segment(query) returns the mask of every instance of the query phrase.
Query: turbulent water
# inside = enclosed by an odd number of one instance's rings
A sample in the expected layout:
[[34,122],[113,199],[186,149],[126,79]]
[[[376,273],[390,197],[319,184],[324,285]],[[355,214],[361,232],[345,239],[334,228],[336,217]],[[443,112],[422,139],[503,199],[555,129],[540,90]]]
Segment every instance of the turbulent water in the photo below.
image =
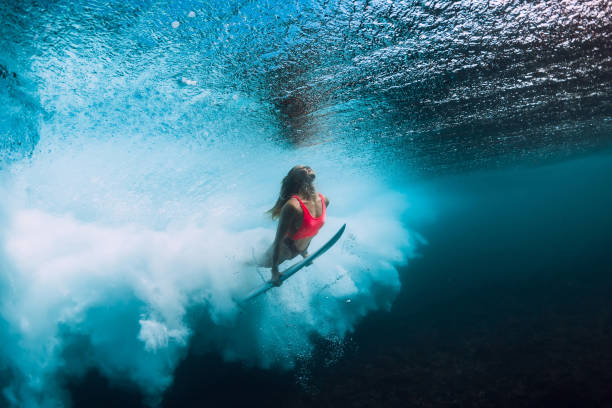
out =
[[[432,217],[427,197],[409,184],[417,177],[516,163],[532,163],[590,152],[608,146],[612,132],[612,7],[608,1],[429,1],[169,2],[147,1],[3,1],[0,10],[0,197],[0,292],[0,384],[4,401],[15,406],[56,406],[69,402],[58,375],[80,376],[93,367],[110,378],[135,382],[154,406],[172,382],[174,370],[195,340],[200,349],[219,352],[225,359],[259,366],[288,368],[311,355],[315,335],[337,343],[341,353],[343,338],[372,310],[389,308],[401,288],[396,266],[408,262],[425,242],[407,221]],[[233,300],[262,280],[249,260],[271,243],[275,224],[263,214],[274,202],[282,176],[297,163],[310,164],[317,172],[317,187],[331,199],[328,222],[312,247],[318,246],[347,222],[347,236],[320,261],[242,311]]]

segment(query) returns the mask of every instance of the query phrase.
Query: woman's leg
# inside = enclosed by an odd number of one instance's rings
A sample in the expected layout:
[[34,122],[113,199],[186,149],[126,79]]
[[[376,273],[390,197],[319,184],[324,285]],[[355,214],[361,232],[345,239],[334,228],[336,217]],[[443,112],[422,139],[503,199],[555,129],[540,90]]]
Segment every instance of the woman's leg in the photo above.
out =
[[[258,266],[262,267],[271,268],[272,266],[272,260],[274,249],[274,243],[266,251],[258,260]],[[294,258],[298,254],[293,251],[288,247],[284,241],[280,243],[279,264],[287,260]]]

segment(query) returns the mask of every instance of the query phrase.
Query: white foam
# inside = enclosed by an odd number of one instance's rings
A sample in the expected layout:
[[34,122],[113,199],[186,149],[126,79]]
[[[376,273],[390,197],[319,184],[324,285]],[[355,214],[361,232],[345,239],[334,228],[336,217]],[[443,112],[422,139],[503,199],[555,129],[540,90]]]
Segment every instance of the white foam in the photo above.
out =
[[[359,178],[332,160],[327,160],[314,150],[299,156],[257,145],[241,156],[244,145],[194,146],[173,138],[116,138],[103,141],[87,138],[78,142],[47,137],[31,160],[14,165],[4,187],[5,198],[0,215],[4,290],[0,310],[10,330],[3,334],[2,356],[19,375],[6,393],[20,405],[43,406],[59,402],[62,394],[52,379],[60,371],[79,376],[93,366],[109,377],[127,378],[140,386],[154,402],[171,383],[173,372],[197,333],[229,359],[241,359],[266,367],[275,364],[291,367],[296,358],[306,358],[313,349],[310,333],[341,340],[369,310],[389,307],[401,285],[395,265],[404,262],[413,253],[410,233],[400,221],[408,206],[407,197],[363,172]],[[331,198],[327,224],[311,245],[319,247],[345,222],[348,227],[342,240],[317,262],[256,301],[242,314],[234,301],[261,281],[256,269],[248,265],[254,251],[263,251],[273,239],[275,225],[263,212],[273,204],[282,175],[297,161],[310,163],[318,172],[321,190]],[[194,318],[203,312],[207,319]],[[277,167],[263,165],[274,162]]]

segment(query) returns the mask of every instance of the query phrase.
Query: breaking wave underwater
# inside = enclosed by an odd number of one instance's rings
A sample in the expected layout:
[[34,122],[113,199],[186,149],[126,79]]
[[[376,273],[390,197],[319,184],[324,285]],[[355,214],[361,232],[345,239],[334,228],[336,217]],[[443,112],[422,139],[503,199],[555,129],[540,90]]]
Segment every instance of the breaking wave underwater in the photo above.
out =
[[[184,142],[171,139],[135,142],[126,136],[98,143],[85,137],[82,144],[41,141],[33,157],[11,167],[4,186],[5,197],[11,197],[3,207],[4,282],[2,313],[11,337],[3,339],[3,358],[20,376],[4,393],[19,405],[32,398],[45,407],[58,395],[48,391],[58,370],[77,375],[94,366],[110,378],[129,378],[154,399],[171,383],[173,370],[184,354],[194,330],[229,360],[241,359],[264,366],[292,366],[296,358],[306,358],[313,347],[310,337],[313,332],[326,338],[342,339],[369,310],[390,306],[401,285],[394,264],[404,262],[412,248],[411,236],[399,217],[407,208],[406,198],[367,174],[354,173],[350,176],[334,161],[313,150],[311,154],[278,151],[265,145],[253,146],[246,155],[239,146],[234,153],[225,149],[186,147]],[[274,233],[273,223],[263,215],[283,173],[296,159],[317,165],[322,189],[333,199],[325,229],[313,242],[313,248],[320,246],[345,221],[349,226],[344,240],[315,264],[241,311],[234,301],[261,281],[250,260],[269,245]],[[189,319],[189,314],[206,315],[206,319]]]
[[[93,367],[109,378],[135,382],[155,405],[172,381],[174,369],[196,340],[200,351],[217,351],[226,358],[264,367],[291,367],[301,359],[308,359],[317,335],[341,346],[345,337],[368,311],[390,307],[401,286],[396,266],[408,262],[424,240],[405,223],[407,217],[430,217],[425,199],[409,186],[408,174],[444,171],[512,161],[512,157],[545,158],[597,148],[609,139],[609,78],[608,4],[592,1],[581,8],[572,2],[397,2],[206,2],[73,2],[8,2],[2,2],[0,33],[0,104],[8,109],[0,119],[0,325],[0,383],[2,398],[15,406],[46,407],[70,404],[59,377],[80,376]],[[242,311],[233,300],[262,281],[256,269],[247,263],[273,239],[274,223],[264,215],[277,196],[280,179],[297,163],[310,164],[317,172],[317,187],[331,199],[327,224],[311,246],[316,249],[345,222],[348,229],[340,242],[314,264]]]
[[[383,173],[394,169],[362,166],[347,158],[346,145],[330,143],[297,148],[279,141],[269,107],[239,92],[198,85],[186,86],[181,77],[159,78],[155,67],[147,66],[125,78],[112,67],[100,66],[95,59],[74,57],[35,67],[40,83],[31,86],[35,103],[11,92],[4,95],[7,104],[26,110],[28,121],[36,121],[34,142],[12,150],[1,171],[1,233],[2,263],[0,312],[2,317],[0,359],[3,370],[3,398],[16,406],[45,407],[69,404],[60,376],[81,376],[93,367],[107,377],[137,384],[154,406],[172,381],[174,371],[198,333],[199,350],[218,351],[224,358],[264,366],[292,367],[298,359],[307,359],[313,348],[313,334],[337,343],[338,348],[359,319],[373,309],[389,308],[401,285],[395,265],[403,263],[413,254],[414,240],[401,218],[409,208],[408,197],[389,184],[406,182]],[[332,199],[326,226],[311,244],[316,249],[344,223],[349,224],[343,240],[312,266],[241,310],[234,301],[262,281],[250,260],[272,243],[275,225],[265,213],[275,200],[283,175],[297,163],[307,163],[317,170],[318,188]],[[12,134],[27,134],[28,129],[12,121]],[[97,70],[97,76],[82,78]]]

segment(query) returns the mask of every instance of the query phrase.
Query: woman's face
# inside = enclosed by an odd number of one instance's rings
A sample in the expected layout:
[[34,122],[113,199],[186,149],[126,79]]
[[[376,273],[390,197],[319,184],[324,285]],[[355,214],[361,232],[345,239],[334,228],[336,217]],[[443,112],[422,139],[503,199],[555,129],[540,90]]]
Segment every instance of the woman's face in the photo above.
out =
[[296,166],[296,169],[303,171],[306,175],[311,176],[312,179],[314,179],[316,174],[313,169],[308,166],[303,165],[300,165]]

